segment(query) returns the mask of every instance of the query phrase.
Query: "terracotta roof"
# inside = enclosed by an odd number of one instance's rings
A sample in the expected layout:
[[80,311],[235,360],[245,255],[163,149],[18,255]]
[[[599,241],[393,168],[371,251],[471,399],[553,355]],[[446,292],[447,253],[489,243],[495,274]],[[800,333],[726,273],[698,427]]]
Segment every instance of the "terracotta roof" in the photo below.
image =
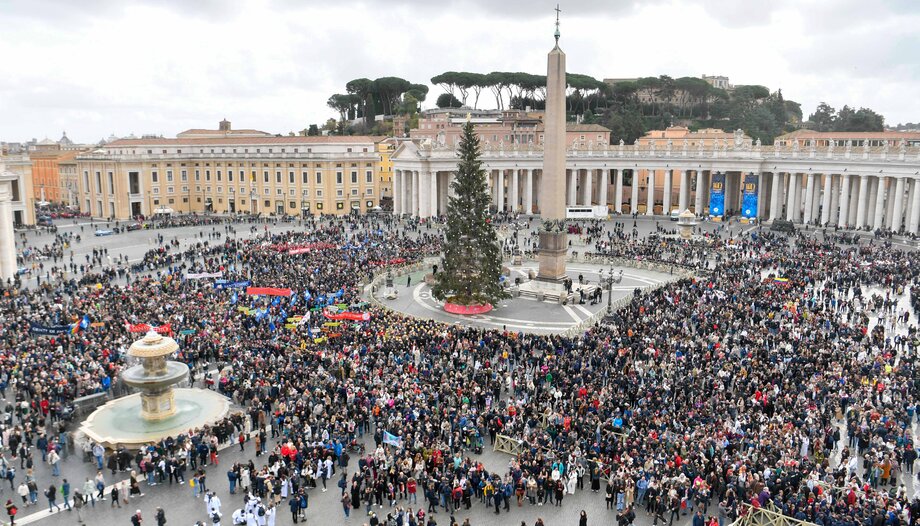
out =
[[135,146],[202,146],[219,145],[232,146],[243,145],[248,146],[300,144],[357,144],[376,143],[386,138],[381,136],[287,136],[273,137],[233,137],[211,138],[160,138],[138,139],[119,139],[106,144],[105,148],[119,148]]
[[802,138],[854,138],[858,139],[867,138],[896,138],[915,139],[920,138],[920,132],[885,131],[879,132],[821,132],[805,129],[800,129],[777,137],[777,139],[791,138],[795,137]]
[[178,134],[178,135],[189,134],[200,134],[223,135],[229,135],[229,136],[246,134],[249,135],[259,135],[272,136],[268,132],[252,129],[215,130],[209,129],[188,129]]

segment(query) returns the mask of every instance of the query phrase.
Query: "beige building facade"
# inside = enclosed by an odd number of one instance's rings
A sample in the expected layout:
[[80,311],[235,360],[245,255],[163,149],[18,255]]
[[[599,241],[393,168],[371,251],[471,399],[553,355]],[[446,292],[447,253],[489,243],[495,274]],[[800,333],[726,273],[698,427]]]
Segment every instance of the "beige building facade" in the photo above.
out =
[[379,205],[381,194],[380,154],[377,145],[383,138],[366,136],[271,136],[250,129],[239,137],[220,130],[190,130],[181,134],[182,138],[149,138],[116,140],[76,158],[77,198],[80,208],[95,217],[124,219],[168,213],[245,213],[269,215],[346,214],[352,211],[364,212]]

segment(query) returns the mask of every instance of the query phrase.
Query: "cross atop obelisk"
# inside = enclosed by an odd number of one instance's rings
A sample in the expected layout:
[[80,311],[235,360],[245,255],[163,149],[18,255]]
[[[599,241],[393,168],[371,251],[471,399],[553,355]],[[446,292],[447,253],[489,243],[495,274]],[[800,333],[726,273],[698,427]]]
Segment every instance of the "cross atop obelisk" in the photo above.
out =
[[554,35],[557,48],[560,35],[559,25],[560,23],[559,17],[561,10],[558,3],[555,9],[556,13],[556,20],[555,25],[556,27]]

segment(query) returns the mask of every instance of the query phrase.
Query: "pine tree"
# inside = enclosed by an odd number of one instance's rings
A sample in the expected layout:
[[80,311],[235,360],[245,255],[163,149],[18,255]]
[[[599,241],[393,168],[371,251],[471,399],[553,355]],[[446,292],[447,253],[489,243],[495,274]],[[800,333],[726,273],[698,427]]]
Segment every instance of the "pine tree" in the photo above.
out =
[[460,158],[457,175],[452,185],[455,195],[449,198],[442,270],[437,273],[433,293],[437,299],[460,305],[493,304],[507,296],[499,282],[502,266],[499,245],[494,227],[489,221],[490,198],[486,181],[486,174],[481,166],[479,140],[475,134],[471,123],[467,122],[463,129],[458,154]]

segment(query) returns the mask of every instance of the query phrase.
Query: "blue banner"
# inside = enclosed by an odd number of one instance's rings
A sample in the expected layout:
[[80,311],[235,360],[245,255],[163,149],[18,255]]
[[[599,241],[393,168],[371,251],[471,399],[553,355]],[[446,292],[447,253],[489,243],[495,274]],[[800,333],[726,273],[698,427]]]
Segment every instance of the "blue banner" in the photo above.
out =
[[758,177],[752,173],[744,175],[742,201],[742,218],[753,219],[757,217],[758,199],[759,190],[758,183]]
[[719,173],[713,173],[711,177],[710,200],[710,206],[709,215],[712,217],[721,217],[724,215],[725,189],[725,174]]
[[34,322],[30,322],[30,333],[37,335],[56,335],[64,333],[71,332],[74,326],[75,325],[55,325],[47,326]]
[[228,280],[219,279],[214,282],[213,288],[219,290],[231,288],[245,288],[251,285],[251,281],[241,281],[231,282]]

